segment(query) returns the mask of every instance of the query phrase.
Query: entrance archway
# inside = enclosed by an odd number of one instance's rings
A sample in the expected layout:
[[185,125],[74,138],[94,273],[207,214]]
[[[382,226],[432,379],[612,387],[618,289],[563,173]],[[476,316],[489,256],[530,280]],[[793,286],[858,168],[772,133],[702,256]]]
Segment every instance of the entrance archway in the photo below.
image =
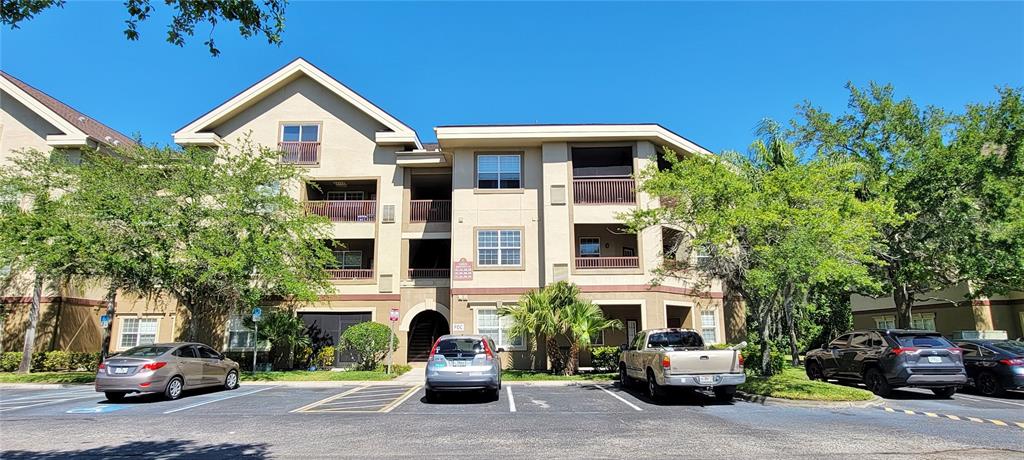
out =
[[435,310],[425,310],[416,315],[412,320],[410,325],[407,340],[408,345],[407,350],[407,362],[425,362],[428,358],[431,347],[438,337],[449,333],[449,325],[447,320],[442,314]]

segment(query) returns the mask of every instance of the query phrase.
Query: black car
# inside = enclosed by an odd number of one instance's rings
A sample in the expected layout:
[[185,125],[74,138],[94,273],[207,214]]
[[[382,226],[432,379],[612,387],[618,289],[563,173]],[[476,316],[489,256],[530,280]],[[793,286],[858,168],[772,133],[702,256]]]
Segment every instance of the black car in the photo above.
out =
[[967,380],[961,350],[936,332],[916,330],[864,330],[851,332],[836,339],[823,348],[812,350],[806,354],[805,369],[808,377],[813,380],[835,379],[845,381],[862,381],[874,393],[883,397],[888,396],[895,387],[917,387],[930,389],[939,397],[951,397]]
[[956,343],[963,351],[963,359],[971,385],[980,393],[990,396],[1003,396],[1007,390],[1024,389],[1024,341],[994,340],[964,340]]

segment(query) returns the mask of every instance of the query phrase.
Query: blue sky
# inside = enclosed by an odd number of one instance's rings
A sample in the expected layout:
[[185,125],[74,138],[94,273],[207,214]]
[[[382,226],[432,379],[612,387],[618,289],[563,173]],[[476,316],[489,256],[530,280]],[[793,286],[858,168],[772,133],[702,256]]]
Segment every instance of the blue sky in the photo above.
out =
[[291,1],[283,45],[277,48],[258,38],[243,40],[229,24],[221,24],[213,34],[223,55],[211,58],[202,43],[210,29],[203,25],[184,49],[164,42],[168,13],[160,0],[158,13],[140,27],[141,40],[129,43],[123,36],[125,13],[121,2],[70,2],[62,9],[49,10],[17,29],[0,31],[0,68],[127,134],[141,133],[145,142],[170,143],[170,133],[300,55],[416,129],[423,141],[434,140],[433,126],[450,124],[533,123],[657,122],[715,151],[746,148],[761,117],[791,118],[796,104],[806,99],[835,112],[846,108],[845,83],[891,82],[899,94],[919,102],[957,110],[967,103],[994,99],[996,85],[1024,86],[1024,3],[602,3],[522,4],[478,3],[370,3]]

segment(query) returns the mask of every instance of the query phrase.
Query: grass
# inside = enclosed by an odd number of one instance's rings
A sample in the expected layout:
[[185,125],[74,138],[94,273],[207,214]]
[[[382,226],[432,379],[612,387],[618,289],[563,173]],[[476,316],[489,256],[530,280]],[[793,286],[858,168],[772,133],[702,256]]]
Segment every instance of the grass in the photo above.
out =
[[873,398],[873,394],[867,390],[818,381],[810,381],[802,368],[787,367],[779,374],[769,377],[748,376],[746,382],[737,388],[746,393],[793,400],[822,401],[865,401]]
[[616,373],[591,373],[568,376],[558,374],[554,374],[544,371],[505,370],[502,370],[502,381],[584,381],[613,380],[618,377]]
[[410,366],[395,365],[392,374],[387,374],[384,370],[364,371],[273,371],[250,373],[243,373],[241,381],[362,381],[381,381],[390,380],[411,370]]
[[26,374],[22,374],[11,372],[0,372],[0,383],[31,383],[64,384],[89,383],[94,382],[95,376],[95,372],[39,372]]

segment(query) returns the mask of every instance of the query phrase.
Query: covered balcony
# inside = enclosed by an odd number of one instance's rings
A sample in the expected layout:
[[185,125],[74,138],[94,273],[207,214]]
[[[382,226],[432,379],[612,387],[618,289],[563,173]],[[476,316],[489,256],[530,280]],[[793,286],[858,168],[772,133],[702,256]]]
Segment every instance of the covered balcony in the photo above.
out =
[[573,190],[574,203],[581,205],[622,204],[634,204],[636,200],[635,182],[633,178],[633,158],[632,147],[624,146],[620,147],[572,147]]
[[377,189],[376,182],[372,180],[338,180],[336,181],[317,181],[307,184],[305,208],[309,213],[326,217],[333,222],[375,222],[377,209],[376,193]]
[[452,176],[448,174],[411,174],[410,179],[410,191],[409,222],[418,223],[451,222],[452,204]]
[[281,162],[307,166],[318,165],[320,157],[320,124],[286,124],[282,126],[280,141],[277,148],[282,152]]
[[638,243],[636,234],[627,233],[616,224],[578,224],[574,226],[575,240],[575,269],[580,270],[599,270],[603,269],[626,270],[639,269]]
[[338,281],[345,280],[372,280],[374,276],[374,239],[350,239],[348,240],[329,240],[325,242],[331,250],[334,256],[334,260],[326,268],[330,279]]
[[406,279],[414,280],[419,279],[448,279],[450,275],[451,255],[451,239],[425,239],[423,240],[409,240],[409,264]]

